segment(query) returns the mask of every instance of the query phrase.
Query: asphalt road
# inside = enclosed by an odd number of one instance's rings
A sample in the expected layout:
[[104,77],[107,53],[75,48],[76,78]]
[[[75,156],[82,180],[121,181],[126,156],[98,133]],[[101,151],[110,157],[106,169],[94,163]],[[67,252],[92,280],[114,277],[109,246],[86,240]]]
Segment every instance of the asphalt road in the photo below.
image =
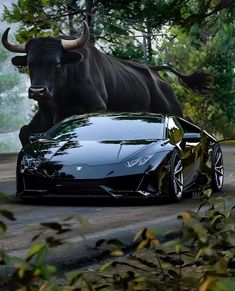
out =
[[[14,212],[17,220],[13,222],[6,221],[8,226],[8,231],[0,240],[0,246],[9,252],[15,255],[24,255],[31,244],[32,237],[41,231],[37,226],[42,222],[61,222],[65,216],[79,217],[68,222],[72,230],[62,235],[62,237],[70,242],[75,243],[76,247],[72,248],[65,247],[51,257],[56,261],[66,263],[65,256],[70,264],[77,257],[81,258],[90,256],[97,252],[92,247],[99,238],[119,238],[128,243],[132,240],[135,232],[145,227],[153,227],[162,230],[167,230],[176,227],[179,223],[176,217],[185,210],[196,210],[200,202],[197,200],[189,198],[184,199],[181,203],[169,204],[165,202],[160,202],[153,205],[136,203],[132,202],[119,204],[108,203],[103,201],[88,201],[81,203],[81,201],[64,200],[57,202],[54,199],[51,203],[31,204],[25,204],[14,197],[15,189],[15,184],[14,180],[16,157],[15,155],[0,155],[0,192],[6,193],[10,199],[7,203],[10,210]],[[222,194],[234,194],[234,205],[235,203],[235,145],[222,146],[224,156],[225,172],[225,182]],[[89,224],[88,226],[82,226],[78,221],[81,217],[86,220]],[[41,240],[51,234],[47,231],[42,236]]]

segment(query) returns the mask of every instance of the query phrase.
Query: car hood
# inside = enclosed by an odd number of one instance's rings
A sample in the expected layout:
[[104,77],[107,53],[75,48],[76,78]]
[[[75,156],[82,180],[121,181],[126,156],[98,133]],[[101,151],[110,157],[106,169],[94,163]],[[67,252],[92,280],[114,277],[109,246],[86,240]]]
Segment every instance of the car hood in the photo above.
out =
[[78,163],[80,164],[95,165],[102,165],[120,162],[130,156],[134,156],[140,152],[152,146],[153,144],[160,143],[160,141],[152,140],[144,140],[122,141],[71,141],[73,140],[65,141],[43,140],[39,140],[39,141],[32,143],[26,152],[27,153],[33,152],[35,157],[40,155],[43,159],[53,162],[60,163],[64,165],[70,165]]

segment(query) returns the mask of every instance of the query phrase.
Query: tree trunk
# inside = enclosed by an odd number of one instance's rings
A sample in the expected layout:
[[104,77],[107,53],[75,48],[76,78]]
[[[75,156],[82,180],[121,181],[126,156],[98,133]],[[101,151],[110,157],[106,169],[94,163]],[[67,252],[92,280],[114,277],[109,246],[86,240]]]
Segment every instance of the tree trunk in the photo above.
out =
[[86,21],[89,27],[90,31],[90,42],[94,44],[95,43],[94,28],[94,21],[93,17],[94,13],[94,1],[92,0],[86,0]]
[[147,64],[148,62],[147,46],[146,38],[146,34],[144,33],[143,33],[143,43],[144,57],[144,63]]
[[152,47],[152,42],[151,38],[152,34],[152,28],[148,22],[147,20],[147,34],[146,38],[147,42],[147,52],[148,62],[151,62],[153,54]]
[[67,6],[68,14],[69,12],[68,17],[68,23],[69,31],[69,35],[76,35],[76,31],[74,25],[74,12],[75,12],[77,7],[76,2],[76,0],[70,0]]

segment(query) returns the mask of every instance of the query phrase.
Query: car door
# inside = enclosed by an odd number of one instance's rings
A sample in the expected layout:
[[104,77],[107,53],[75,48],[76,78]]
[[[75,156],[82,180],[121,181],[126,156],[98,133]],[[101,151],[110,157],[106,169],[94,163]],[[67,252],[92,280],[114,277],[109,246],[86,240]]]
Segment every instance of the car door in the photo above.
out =
[[201,134],[199,127],[194,127],[192,124],[178,118],[174,117],[169,117],[168,122],[168,135],[173,144],[177,145],[181,153],[182,162],[183,166],[184,184],[184,189],[188,188],[192,184],[193,184],[197,177],[200,169],[201,159],[201,142],[200,144]]
[[199,127],[195,126],[189,122],[188,122],[183,119],[179,118],[175,118],[176,125],[178,123],[181,127],[183,131],[183,138],[180,144],[181,150],[182,159],[184,170],[184,183],[186,189],[188,187],[195,182],[200,172],[202,156],[201,139],[201,130]]

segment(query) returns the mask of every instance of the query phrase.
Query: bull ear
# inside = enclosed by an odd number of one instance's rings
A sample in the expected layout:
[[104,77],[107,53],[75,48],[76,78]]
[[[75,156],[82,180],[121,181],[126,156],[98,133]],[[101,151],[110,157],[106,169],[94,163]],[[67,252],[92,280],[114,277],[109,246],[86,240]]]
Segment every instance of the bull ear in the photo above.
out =
[[84,55],[79,52],[69,52],[69,51],[65,53],[64,57],[64,61],[65,63],[69,63],[82,62],[82,61],[84,57],[82,56]]
[[27,65],[27,57],[26,55],[24,56],[17,56],[12,58],[12,60],[11,60],[13,65],[20,68],[22,67],[26,67]]

